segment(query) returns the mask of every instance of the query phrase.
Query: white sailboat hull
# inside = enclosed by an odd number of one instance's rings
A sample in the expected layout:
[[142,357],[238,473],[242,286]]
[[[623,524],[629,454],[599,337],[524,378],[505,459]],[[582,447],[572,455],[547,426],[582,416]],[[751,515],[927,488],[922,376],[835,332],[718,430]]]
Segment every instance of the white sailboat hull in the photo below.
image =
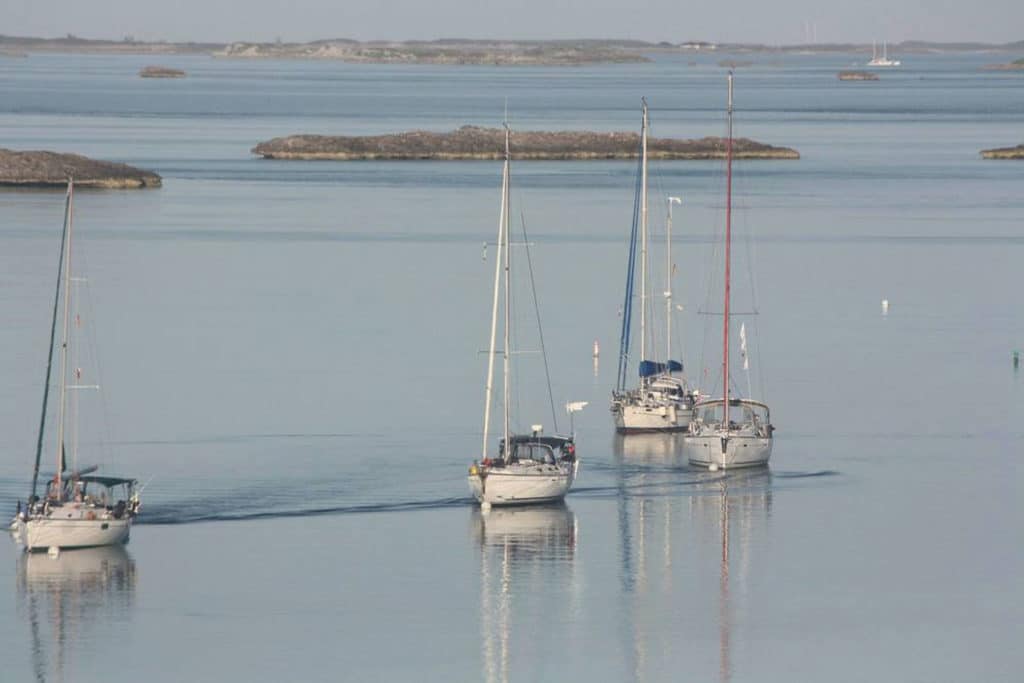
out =
[[469,474],[468,481],[471,492],[478,502],[495,506],[508,505],[520,505],[562,501],[573,484],[578,467],[578,461],[570,465],[543,465],[519,468],[514,466],[487,470],[482,474]]
[[746,435],[735,433],[716,432],[708,434],[686,436],[683,441],[683,451],[691,465],[706,467],[715,466],[722,469],[762,466],[767,465],[771,455],[773,439],[760,436]]
[[613,406],[614,419],[617,431],[624,433],[635,432],[668,431],[679,431],[688,429],[692,416],[692,410],[688,407],[676,404],[649,405],[628,403]]
[[18,535],[27,550],[46,550],[52,547],[64,549],[106,546],[126,543],[129,538],[131,519],[127,517],[120,519],[62,519],[50,517],[33,517],[26,520],[21,521]]

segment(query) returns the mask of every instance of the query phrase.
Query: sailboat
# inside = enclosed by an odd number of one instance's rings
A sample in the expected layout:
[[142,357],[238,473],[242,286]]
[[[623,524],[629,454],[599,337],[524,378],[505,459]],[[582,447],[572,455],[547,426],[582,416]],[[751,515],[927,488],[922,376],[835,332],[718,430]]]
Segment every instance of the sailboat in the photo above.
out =
[[[511,386],[510,379],[511,329],[510,180],[510,128],[506,122],[502,193],[494,283],[481,458],[469,467],[468,484],[473,495],[485,510],[494,505],[511,505],[555,502],[562,500],[573,484],[579,467],[573,436],[543,435],[543,425],[535,424],[529,434],[512,434],[510,426]],[[502,433],[496,456],[489,455],[490,419],[494,382],[494,368],[498,323],[499,298],[504,293],[503,346],[501,352],[503,360],[503,410]],[[570,413],[582,406],[581,402],[567,406]]]
[[898,60],[892,60],[887,57],[887,42],[883,40],[883,51],[881,56],[878,55],[876,49],[876,45],[873,41],[872,48],[872,58],[867,65],[877,67],[889,67],[900,66],[901,62]]
[[[670,359],[672,344],[672,277],[671,236],[672,204],[682,202],[676,197],[669,197],[666,238],[666,361],[645,360],[648,344],[647,301],[650,288],[648,268],[648,210],[647,169],[648,112],[646,100],[642,100],[640,178],[634,203],[634,220],[630,242],[625,299],[623,307],[617,382],[612,396],[611,409],[617,431],[621,433],[684,430],[688,428],[697,394],[689,390],[686,380],[679,374],[684,370],[681,362]],[[635,388],[627,388],[633,302],[638,238],[640,243],[640,361],[638,365],[639,383]]]
[[[698,401],[693,408],[694,416],[683,444],[683,449],[691,464],[717,469],[766,465],[771,455],[774,429],[770,422],[769,408],[765,403],[736,396],[732,393],[730,368],[731,278],[732,169],[733,155],[733,74],[729,73],[728,78],[727,124],[728,128],[727,157],[727,181],[725,226],[723,316],[722,398]],[[741,349],[746,364],[746,343],[745,328],[741,327]]]
[[[67,432],[69,392],[86,387],[77,383],[80,372],[69,367],[71,306],[73,214],[74,183],[69,179],[67,192],[47,367],[31,492],[23,510],[19,500],[17,513],[12,523],[13,537],[28,550],[48,550],[55,553],[65,549],[114,545],[128,541],[131,524],[141,507],[135,479],[97,475],[95,466],[68,471],[65,444]],[[38,491],[58,314],[62,301],[62,341],[59,354],[59,396],[57,426],[55,473],[48,476],[44,495],[39,498]]]

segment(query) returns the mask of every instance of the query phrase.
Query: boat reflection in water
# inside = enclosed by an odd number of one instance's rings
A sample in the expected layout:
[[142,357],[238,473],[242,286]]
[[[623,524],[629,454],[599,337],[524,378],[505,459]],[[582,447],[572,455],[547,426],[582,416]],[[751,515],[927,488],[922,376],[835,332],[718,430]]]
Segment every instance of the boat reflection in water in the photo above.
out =
[[693,519],[714,530],[716,517],[720,543],[718,616],[719,626],[719,681],[730,681],[732,676],[731,655],[731,641],[735,613],[744,607],[743,602],[748,593],[748,583],[752,572],[756,571],[751,550],[754,536],[764,531],[757,526],[766,522],[771,512],[771,472],[765,469],[757,470],[734,471],[700,486],[705,495],[692,497]]
[[[21,553],[18,559],[17,575],[19,610],[30,626],[32,643],[32,668],[37,681],[73,681],[82,679],[83,669],[74,659],[76,645],[86,646],[98,637],[104,640],[127,636],[127,623],[133,603],[136,579],[135,563],[122,544],[108,546],[64,551],[57,556],[43,553]],[[90,662],[89,669],[94,665],[105,669],[110,663]]]
[[512,646],[529,647],[531,634],[521,634],[520,642],[513,639],[512,624],[523,621],[523,614],[542,611],[546,619],[558,619],[558,601],[565,602],[565,620],[580,608],[572,603],[572,596],[576,596],[574,564],[578,531],[577,517],[565,503],[542,506],[494,508],[486,512],[474,507],[471,519],[474,533],[481,550],[480,593],[483,675],[486,681],[509,681]]
[[[687,671],[696,672],[717,668],[720,681],[731,681],[735,614],[746,609],[747,583],[757,568],[755,551],[765,538],[772,505],[771,472],[763,468],[711,473],[687,467],[681,437],[674,434],[618,436],[612,444],[618,464],[618,514],[623,640],[632,645],[626,651],[631,680],[642,681],[671,677],[682,663],[675,658],[680,654],[681,636],[686,642]],[[710,661],[707,645],[717,629],[717,662]]]

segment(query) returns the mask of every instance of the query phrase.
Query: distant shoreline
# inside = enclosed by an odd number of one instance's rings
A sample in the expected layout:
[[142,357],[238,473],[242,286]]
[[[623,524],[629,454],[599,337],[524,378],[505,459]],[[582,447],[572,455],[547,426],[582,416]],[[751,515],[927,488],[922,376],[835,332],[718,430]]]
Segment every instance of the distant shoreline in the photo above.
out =
[[[707,41],[690,41],[678,43],[606,39],[556,40],[492,40],[450,39],[427,41],[357,41],[343,38],[296,43],[272,42],[185,42],[118,40],[86,39],[71,35],[60,38],[0,36],[0,52],[12,56],[30,55],[34,53],[208,55],[225,58],[270,59],[327,59],[363,63],[414,63],[468,65],[570,65],[647,61],[660,55],[674,54],[683,55],[738,53],[788,54],[871,53],[871,44],[839,43],[774,45],[751,43],[714,43]],[[995,53],[1024,53],[1024,41],[998,44],[971,42],[949,42],[906,41],[889,45],[890,52],[898,54]]]

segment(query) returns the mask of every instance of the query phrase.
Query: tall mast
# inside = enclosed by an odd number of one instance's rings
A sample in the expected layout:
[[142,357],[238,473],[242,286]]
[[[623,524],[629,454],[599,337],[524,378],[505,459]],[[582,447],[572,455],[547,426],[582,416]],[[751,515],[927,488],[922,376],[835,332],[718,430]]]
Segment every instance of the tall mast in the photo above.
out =
[[507,460],[510,454],[509,432],[510,412],[510,332],[511,316],[510,305],[511,301],[510,284],[510,186],[510,128],[506,120],[505,127],[505,156],[503,190],[504,215],[505,223],[503,227],[504,239],[504,319],[503,362],[504,407],[503,435],[505,451],[504,456]]
[[647,195],[648,113],[646,99],[642,98],[641,160],[641,283],[640,350],[640,361],[644,360],[646,352],[646,319],[648,244],[648,199]]
[[723,339],[723,425],[728,431],[729,421],[729,341],[730,319],[730,288],[731,266],[731,215],[733,140],[733,75],[731,71],[728,76],[727,129],[728,136],[727,143],[727,190],[725,244]]
[[668,210],[666,236],[666,288],[665,292],[666,306],[666,339],[667,343],[665,360],[667,365],[672,356],[671,335],[672,303],[672,256],[671,252],[672,238],[672,206],[675,202],[681,204],[681,199],[671,195],[668,199]]
[[57,280],[52,319],[46,376],[44,384],[41,415],[33,474],[31,495],[29,501],[36,496],[42,451],[53,356],[59,299],[64,267],[65,257],[70,228],[72,213],[73,189],[73,180],[69,179],[66,197],[65,214],[61,242]]
[[502,192],[500,206],[499,225],[495,266],[492,309],[487,378],[485,394],[485,408],[482,451],[481,458],[486,458],[488,445],[490,416],[492,402],[494,369],[494,360],[496,353],[496,335],[502,262],[504,243],[504,234],[506,223],[506,193],[509,177],[508,158],[507,153],[503,169]]
[[67,213],[67,242],[64,257],[64,293],[62,339],[60,358],[60,392],[56,454],[56,482],[59,491],[62,483],[62,464],[64,456],[64,440],[67,382],[67,365],[68,358],[71,286],[72,275],[71,268],[71,260],[73,225],[73,215],[70,209],[70,195],[71,191],[69,182],[69,209]]

